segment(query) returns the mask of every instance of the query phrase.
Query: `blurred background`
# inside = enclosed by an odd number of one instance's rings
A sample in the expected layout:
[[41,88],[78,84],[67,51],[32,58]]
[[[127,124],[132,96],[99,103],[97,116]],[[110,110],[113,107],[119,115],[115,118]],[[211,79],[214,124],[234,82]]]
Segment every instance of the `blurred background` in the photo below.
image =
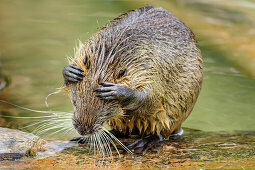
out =
[[[153,1],[115,0],[76,0],[72,1],[66,0],[56,1],[46,0],[42,1],[26,0],[0,0],[0,7],[0,99],[29,108],[40,110],[53,110],[66,111],[71,113],[73,109],[69,98],[66,94],[62,93],[51,96],[48,100],[49,108],[45,106],[44,100],[47,95],[63,85],[62,68],[67,65],[67,56],[72,56],[79,39],[84,42],[102,26],[122,13],[130,10],[149,5],[163,7],[183,21],[195,34],[199,42],[204,60],[204,78],[203,87],[197,103],[192,113],[182,126],[207,131],[255,130],[255,22],[255,0],[207,0],[157,0]],[[25,111],[4,103],[0,103],[0,114],[10,116],[17,116],[21,117],[38,116],[43,114]],[[0,127],[21,128],[29,124],[35,119],[17,119],[0,117]],[[32,131],[34,127],[30,127],[27,131]]]

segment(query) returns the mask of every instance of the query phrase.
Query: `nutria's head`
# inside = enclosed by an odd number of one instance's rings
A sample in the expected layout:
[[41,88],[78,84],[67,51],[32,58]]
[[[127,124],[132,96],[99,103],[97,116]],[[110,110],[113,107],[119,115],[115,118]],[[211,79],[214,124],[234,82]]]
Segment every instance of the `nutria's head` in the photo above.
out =
[[103,101],[96,97],[95,94],[94,89],[99,86],[98,85],[87,80],[91,78],[83,78],[86,79],[79,83],[74,83],[70,84],[71,99],[74,107],[74,112],[73,116],[72,121],[74,127],[80,135],[85,136],[93,135],[94,134],[100,131],[104,122],[119,112],[118,103],[115,101]]
[[96,95],[95,89],[99,87],[101,82],[114,82],[112,83],[120,82],[128,85],[128,81],[126,71],[124,72],[119,60],[119,56],[117,56],[106,48],[108,45],[94,39],[94,40],[81,45],[77,51],[74,58],[71,62],[71,64],[74,64],[83,69],[85,76],[81,82],[75,83],[68,83],[66,88],[69,92],[74,109],[72,121],[74,127],[80,135],[85,136],[89,136],[94,134],[100,131],[104,122],[108,120],[115,115],[121,113],[122,111],[117,101],[108,101],[100,100]]

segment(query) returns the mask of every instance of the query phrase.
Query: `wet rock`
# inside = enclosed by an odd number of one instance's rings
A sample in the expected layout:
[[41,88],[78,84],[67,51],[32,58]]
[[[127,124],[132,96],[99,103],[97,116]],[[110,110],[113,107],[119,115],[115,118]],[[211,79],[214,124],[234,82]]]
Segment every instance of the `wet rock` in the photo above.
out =
[[46,142],[45,140],[41,139],[34,135],[33,134],[24,132],[17,130],[5,128],[0,128],[0,132],[1,136],[0,141],[0,160],[14,160],[19,159],[25,156],[31,157],[35,156],[38,151],[42,150],[43,144],[47,143]]

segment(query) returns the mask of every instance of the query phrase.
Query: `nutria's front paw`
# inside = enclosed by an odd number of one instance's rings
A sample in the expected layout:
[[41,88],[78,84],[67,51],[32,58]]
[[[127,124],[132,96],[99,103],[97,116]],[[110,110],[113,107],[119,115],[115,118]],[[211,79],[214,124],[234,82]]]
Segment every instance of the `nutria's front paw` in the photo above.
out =
[[85,75],[82,73],[83,71],[84,70],[79,67],[74,65],[69,65],[65,67],[62,72],[64,79],[65,83],[67,83],[69,81],[74,82],[78,82],[82,80]]
[[100,84],[102,87],[95,89],[95,92],[97,92],[97,95],[95,95],[101,99],[106,100],[117,100],[121,102],[126,102],[128,100],[133,100],[131,99],[135,97],[135,92],[133,90],[126,86],[122,84],[118,83],[103,82]]

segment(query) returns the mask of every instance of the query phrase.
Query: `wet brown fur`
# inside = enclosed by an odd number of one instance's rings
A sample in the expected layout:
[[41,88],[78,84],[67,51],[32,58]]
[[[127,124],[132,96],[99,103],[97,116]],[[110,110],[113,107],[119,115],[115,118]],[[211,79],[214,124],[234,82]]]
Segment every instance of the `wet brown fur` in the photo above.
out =
[[[82,82],[78,83],[69,83],[65,88],[70,92],[76,111],[74,115],[74,119],[88,128],[96,129],[95,123],[99,128],[105,119],[113,129],[131,132],[136,129],[141,134],[155,134],[167,137],[186,119],[192,110],[199,94],[201,88],[202,78],[202,57],[198,45],[192,32],[185,24],[167,11],[161,8],[149,6],[123,14],[109,23],[104,27],[84,44],[81,44],[70,64],[75,64],[85,70],[85,76]],[[148,89],[149,95],[143,101],[139,107],[131,110],[131,108],[122,108],[115,102],[106,102],[98,99],[93,91],[97,87],[99,83],[104,81],[124,84],[134,90],[139,90]],[[127,69],[127,76],[116,78],[120,69]],[[84,65],[83,60],[86,56],[90,61],[90,65],[89,69]],[[117,112],[113,117],[107,117],[108,112]]]

